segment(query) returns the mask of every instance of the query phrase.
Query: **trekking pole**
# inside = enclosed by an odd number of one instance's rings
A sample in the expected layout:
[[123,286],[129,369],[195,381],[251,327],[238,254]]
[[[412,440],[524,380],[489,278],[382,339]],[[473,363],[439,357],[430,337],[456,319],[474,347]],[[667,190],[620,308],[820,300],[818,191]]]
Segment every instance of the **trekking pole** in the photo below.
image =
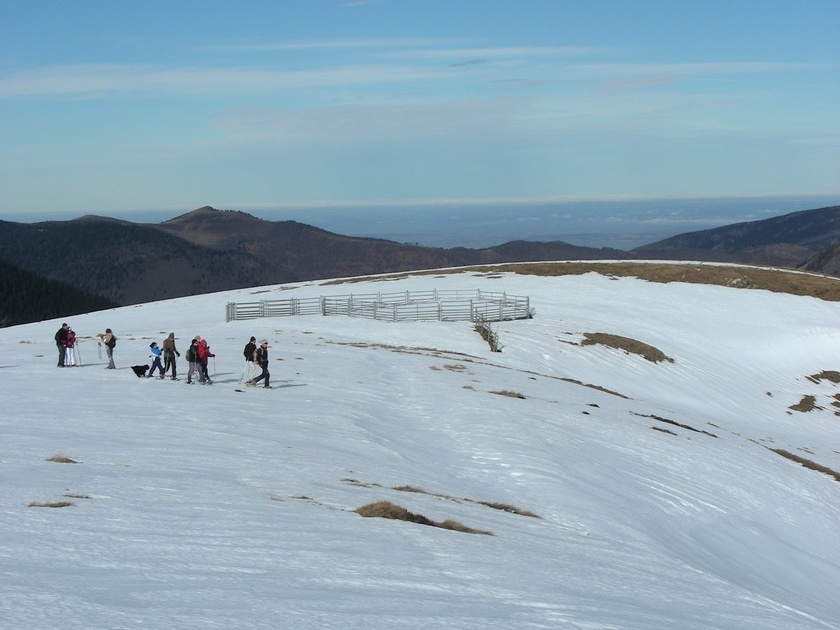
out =
[[102,349],[102,345],[101,341],[99,342],[98,343],[98,352],[99,360],[103,359],[102,358],[102,352],[101,347]]
[[81,343],[77,341],[75,344],[75,351],[76,355],[77,365],[81,367],[82,366],[82,362],[80,348]]

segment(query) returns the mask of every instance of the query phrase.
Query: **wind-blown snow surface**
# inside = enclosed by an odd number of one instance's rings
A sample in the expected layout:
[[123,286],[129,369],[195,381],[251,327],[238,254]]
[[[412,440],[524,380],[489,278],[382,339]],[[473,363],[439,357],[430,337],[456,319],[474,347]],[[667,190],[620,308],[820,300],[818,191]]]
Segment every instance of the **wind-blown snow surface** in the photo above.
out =
[[[69,318],[81,338],[83,368],[58,370],[53,337],[61,319],[0,330],[1,367],[0,622],[4,628],[634,628],[826,629],[840,627],[840,485],[831,476],[805,468],[770,450],[777,447],[840,471],[840,420],[834,411],[838,385],[806,377],[840,367],[840,304],[761,291],[609,278],[595,274],[552,278],[464,272],[345,284],[309,283],[192,297]],[[483,289],[531,296],[536,318],[497,325],[504,351],[495,354],[468,323],[399,323],[317,316],[224,323],[226,301],[431,289]],[[129,365],[147,362],[148,344],[177,333],[183,374],[188,340],[198,333],[212,344],[214,385],[136,378]],[[383,498],[436,521],[451,519],[494,535],[463,533],[401,521],[360,517],[354,509]],[[242,348],[250,335],[270,340],[273,390],[241,387]],[[581,345],[584,332],[605,332],[649,343],[674,360],[656,363],[603,345]],[[109,326],[117,333],[116,370],[105,370],[92,337]],[[534,512],[538,518],[490,508],[481,502],[498,502]],[[812,394],[818,408],[805,413],[788,408]],[[73,501],[75,506],[54,509],[29,506],[30,502]],[[60,453],[80,463],[62,464],[45,460]]]

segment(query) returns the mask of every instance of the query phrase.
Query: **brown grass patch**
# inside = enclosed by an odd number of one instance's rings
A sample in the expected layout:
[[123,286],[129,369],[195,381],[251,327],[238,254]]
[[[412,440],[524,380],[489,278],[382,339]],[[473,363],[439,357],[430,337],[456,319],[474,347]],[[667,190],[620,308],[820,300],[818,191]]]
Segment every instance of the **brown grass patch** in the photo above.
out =
[[523,510],[512,505],[503,503],[495,502],[478,501],[479,504],[498,510],[504,511],[510,513],[533,518],[541,518],[536,514],[527,510]]
[[811,470],[832,476],[836,481],[840,481],[840,473],[837,472],[827,467],[818,464],[810,460],[801,457],[783,449],[769,449],[774,452]]
[[420,514],[413,513],[402,507],[385,500],[365,505],[355,510],[360,515],[367,518],[382,518],[405,521],[455,531],[474,534],[493,535],[492,532],[470,528],[456,521],[449,519],[440,522],[436,522]]
[[33,502],[28,503],[28,507],[58,508],[68,507],[77,505],[73,502],[69,501],[38,502]]
[[817,374],[812,375],[807,378],[813,382],[818,383],[822,380],[827,380],[835,384],[840,383],[840,372],[833,370],[825,370]]
[[523,394],[517,392],[506,390],[496,390],[489,392],[492,394],[514,398],[521,399],[527,399]]
[[792,405],[788,408],[793,411],[802,412],[808,412],[812,411],[817,408],[815,396],[811,395],[804,395],[798,404]]
[[585,340],[580,344],[584,346],[597,344],[625,351],[625,352],[638,355],[649,361],[656,363],[662,361],[673,362],[673,360],[658,349],[652,346],[634,339],[606,333],[584,333]]
[[58,463],[72,464],[76,464],[81,463],[74,460],[64,455],[59,453],[51,456],[45,460],[48,461]]
[[[500,265],[474,266],[412,273],[412,276],[470,272],[492,277],[505,272],[526,275],[548,276],[579,275],[592,272],[607,276],[631,277],[658,283],[680,282],[716,285],[742,289],[759,289],[795,295],[810,296],[829,301],[840,301],[840,280],[827,276],[778,268],[766,268],[732,264],[728,265],[700,263],[681,264],[672,262],[645,263],[632,261],[606,262],[593,261],[513,263]],[[331,284],[338,284],[369,281],[369,276],[336,280]],[[377,280],[398,279],[406,277],[405,273],[378,277]]]
[[719,436],[704,430],[700,430],[685,424],[674,421],[666,418],[651,414],[641,414],[633,412],[636,415],[641,417],[650,418],[662,423],[674,426],[694,432],[704,434],[716,438]]
[[[459,498],[446,494],[431,492],[421,487],[409,485],[393,486],[391,489],[396,491],[412,493],[424,494],[442,499],[459,503],[467,503],[481,505],[514,514],[536,518],[540,518],[538,515],[528,510],[524,510],[509,504],[497,502],[482,501],[466,498]],[[352,479],[343,479],[342,481],[350,485],[369,488],[379,488],[384,487],[379,483],[367,483]]]

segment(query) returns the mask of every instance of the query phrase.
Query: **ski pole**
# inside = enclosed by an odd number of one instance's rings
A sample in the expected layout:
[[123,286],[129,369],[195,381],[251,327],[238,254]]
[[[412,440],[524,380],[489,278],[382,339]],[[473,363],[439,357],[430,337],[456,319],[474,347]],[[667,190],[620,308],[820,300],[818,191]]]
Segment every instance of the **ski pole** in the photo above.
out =
[[77,362],[78,366],[82,367],[82,362],[80,348],[81,343],[77,341],[75,344],[75,349]]

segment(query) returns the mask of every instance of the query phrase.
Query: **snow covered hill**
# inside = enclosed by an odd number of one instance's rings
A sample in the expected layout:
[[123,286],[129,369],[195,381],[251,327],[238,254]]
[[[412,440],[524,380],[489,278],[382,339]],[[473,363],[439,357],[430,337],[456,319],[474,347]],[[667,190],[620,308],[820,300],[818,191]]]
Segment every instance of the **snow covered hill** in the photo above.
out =
[[[555,278],[465,271],[341,283],[313,282],[184,298],[74,317],[67,321],[81,338],[82,368],[57,369],[53,336],[62,319],[0,330],[0,529],[0,623],[5,628],[206,628],[688,629],[840,629],[840,485],[831,472],[840,470],[840,391],[834,377],[840,366],[840,303],[760,291],[587,275]],[[400,323],[313,316],[224,323],[225,302],[383,291],[477,288],[530,296],[536,318],[494,325],[504,349],[496,354],[468,323]],[[199,334],[211,344],[213,385],[137,378],[128,366],[147,362],[148,346],[172,333],[177,337],[182,375],[189,339]],[[241,349],[251,335],[270,341],[272,389],[243,387]],[[362,517],[357,508],[385,500],[438,524],[453,519],[477,534],[403,521]],[[110,326],[117,336],[116,370],[107,370],[93,336]]]

